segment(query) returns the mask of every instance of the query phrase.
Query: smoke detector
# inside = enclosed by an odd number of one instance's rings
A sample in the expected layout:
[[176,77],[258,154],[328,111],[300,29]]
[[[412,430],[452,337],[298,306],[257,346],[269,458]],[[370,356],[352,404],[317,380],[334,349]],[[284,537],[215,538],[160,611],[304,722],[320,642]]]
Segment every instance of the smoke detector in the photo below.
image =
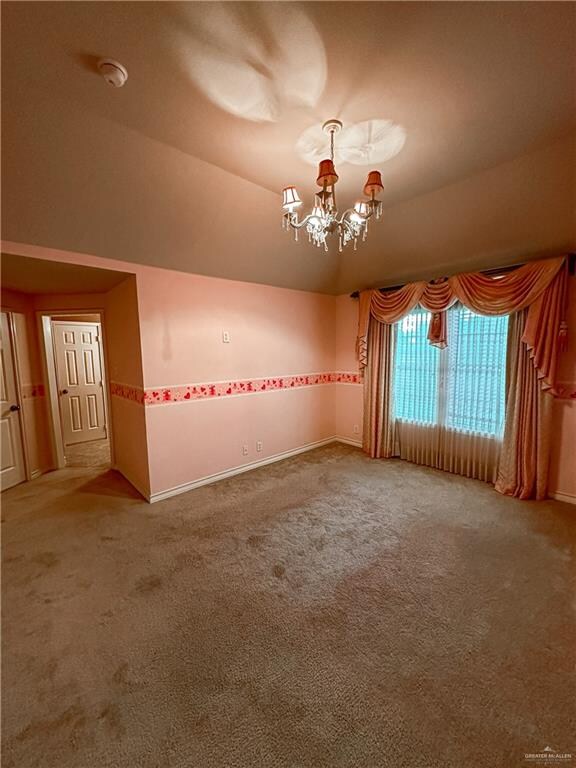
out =
[[120,63],[111,59],[100,59],[97,64],[98,70],[107,83],[116,88],[122,87],[126,82],[128,78],[128,73],[126,68]]

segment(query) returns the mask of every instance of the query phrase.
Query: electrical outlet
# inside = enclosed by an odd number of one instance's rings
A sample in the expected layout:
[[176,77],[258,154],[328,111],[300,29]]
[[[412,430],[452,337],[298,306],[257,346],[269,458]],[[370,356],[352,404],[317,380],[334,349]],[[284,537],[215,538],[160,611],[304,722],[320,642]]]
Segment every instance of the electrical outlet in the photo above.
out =
[[231,339],[230,338],[230,332],[226,330],[223,330],[222,333],[222,342],[225,343],[230,343]]
[[353,431],[355,434],[359,434],[359,424],[358,426],[357,424],[353,426]]
[[256,444],[256,451],[258,452],[262,452],[263,448],[263,444],[262,441],[257,441]]
[[248,445],[243,445],[242,448],[242,454],[245,456],[247,456],[249,452],[249,450]]

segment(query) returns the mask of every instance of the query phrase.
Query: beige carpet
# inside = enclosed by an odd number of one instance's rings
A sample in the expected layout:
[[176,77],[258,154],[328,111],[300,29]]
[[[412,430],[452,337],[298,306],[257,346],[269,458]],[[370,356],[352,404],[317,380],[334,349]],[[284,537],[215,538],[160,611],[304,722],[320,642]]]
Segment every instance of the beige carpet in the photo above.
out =
[[524,754],[549,747],[574,752],[574,628],[571,545],[575,509],[564,504],[519,502],[498,496],[488,485],[397,461],[372,461],[353,448],[334,445],[149,507],[141,501],[122,478],[110,471],[67,469],[8,491],[4,497],[3,768],[261,768],[528,768]]
[[65,447],[65,462],[67,467],[109,467],[111,464],[111,459],[110,442],[108,438],[70,445]]

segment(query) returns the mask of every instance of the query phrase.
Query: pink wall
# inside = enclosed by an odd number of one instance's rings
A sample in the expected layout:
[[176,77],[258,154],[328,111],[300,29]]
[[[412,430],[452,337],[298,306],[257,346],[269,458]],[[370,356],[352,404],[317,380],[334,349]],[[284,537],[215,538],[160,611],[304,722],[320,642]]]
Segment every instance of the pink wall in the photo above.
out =
[[[136,388],[143,388],[142,358],[136,277],[130,276],[106,294],[105,301],[104,329],[107,355],[108,381],[126,385]],[[116,468],[147,498],[150,492],[149,461],[147,448],[146,419],[143,404],[112,394],[110,398],[114,462]]]
[[[141,268],[138,273],[138,295],[141,323],[144,381],[145,389],[180,385],[256,379],[333,372],[335,356],[334,318],[335,298],[330,296],[173,272],[154,268]],[[334,433],[334,384],[322,384],[281,391],[265,391],[228,397],[158,405],[146,409],[151,490],[153,494],[333,437]],[[230,343],[222,343],[223,331],[230,333]],[[262,451],[256,451],[256,441],[262,442]]]
[[[305,446],[333,437],[333,384],[288,391],[275,391],[186,403],[176,403],[166,406],[151,407],[146,411],[150,460],[152,494]],[[263,444],[262,452],[256,452],[256,443],[259,439]],[[242,445],[248,445],[248,456],[242,453]]]
[[[335,342],[333,329],[334,317],[334,297],[306,292],[175,272],[149,267],[138,271],[138,291],[143,349],[144,382],[146,387],[187,383],[331,371],[334,365]],[[231,341],[227,345],[222,342],[222,330],[229,330]]]

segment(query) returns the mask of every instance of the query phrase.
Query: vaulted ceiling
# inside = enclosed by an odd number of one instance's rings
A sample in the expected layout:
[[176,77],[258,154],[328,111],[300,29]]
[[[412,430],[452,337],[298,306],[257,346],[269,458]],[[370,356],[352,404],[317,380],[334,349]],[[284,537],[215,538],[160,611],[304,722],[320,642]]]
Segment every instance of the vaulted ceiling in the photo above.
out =
[[[410,277],[506,263],[576,247],[574,215],[576,94],[576,4],[566,3],[321,2],[317,3],[9,2],[2,3],[3,157],[3,238],[193,272],[334,293]],[[293,182],[309,204],[315,188],[315,160],[324,152],[319,125],[332,116],[344,121],[339,158],[338,199],[348,206],[358,197],[367,171],[379,167],[384,178],[385,221],[371,227],[370,240],[356,251],[320,251],[303,242],[295,244],[280,226],[280,189]],[[101,55],[119,59],[130,71],[126,87],[114,90],[97,75],[96,62]]]

